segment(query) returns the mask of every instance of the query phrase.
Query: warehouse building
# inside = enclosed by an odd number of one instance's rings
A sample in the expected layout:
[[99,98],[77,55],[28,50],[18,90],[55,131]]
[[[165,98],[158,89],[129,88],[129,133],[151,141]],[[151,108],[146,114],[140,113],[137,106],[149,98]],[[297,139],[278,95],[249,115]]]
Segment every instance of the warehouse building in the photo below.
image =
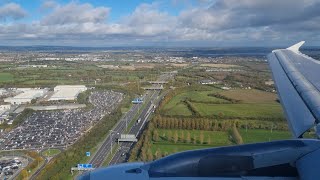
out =
[[87,90],[87,87],[83,85],[59,85],[54,88],[54,94],[50,97],[49,101],[66,100],[75,100],[79,94],[79,93],[83,92]]
[[23,89],[25,90],[21,93],[13,97],[11,97],[4,99],[4,102],[11,103],[9,104],[17,105],[31,103],[32,100],[43,96],[46,94],[47,90],[45,89]]

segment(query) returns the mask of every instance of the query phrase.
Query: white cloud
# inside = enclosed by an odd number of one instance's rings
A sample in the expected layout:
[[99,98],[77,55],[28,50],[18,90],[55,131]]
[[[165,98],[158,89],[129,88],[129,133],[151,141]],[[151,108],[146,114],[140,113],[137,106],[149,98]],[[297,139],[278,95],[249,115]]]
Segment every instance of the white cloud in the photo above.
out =
[[104,7],[93,7],[91,4],[87,3],[83,4],[79,4],[75,2],[71,2],[71,3],[64,5],[60,6],[60,5],[55,7],[52,13],[51,13],[43,19],[42,18],[41,23],[44,25],[59,25],[72,24],[87,23],[91,22],[92,23],[100,23],[105,22],[109,14],[110,10],[110,8]]
[[26,17],[27,15],[26,11],[18,4],[14,3],[9,3],[2,6],[0,6],[0,20],[4,21],[10,18],[17,20]]
[[[317,38],[320,38],[317,34],[320,29],[319,21],[320,19],[320,3],[316,0],[272,0],[268,1],[246,0],[200,0],[199,6],[188,8],[181,12],[175,16],[165,11],[161,11],[160,3],[143,4],[139,5],[132,13],[120,19],[119,21],[111,23],[107,21],[108,17],[111,12],[110,7],[96,7],[88,3],[73,2],[66,4],[58,4],[54,1],[50,1],[45,2],[42,6],[50,9],[49,13],[37,21],[30,23],[16,23],[0,24],[0,40],[24,40],[32,42],[49,42],[53,41],[58,42],[87,42],[91,41],[103,43],[116,43],[155,42],[192,42],[196,41],[201,42],[225,42],[232,45],[235,42],[253,42],[257,43],[277,41],[278,42],[292,40],[303,37],[305,40]],[[10,18],[24,17],[10,15],[14,8],[9,11],[1,11],[4,6],[0,8],[0,20],[1,18],[1,12],[6,12],[5,18],[12,17]],[[207,4],[210,6],[204,6],[201,4]]]

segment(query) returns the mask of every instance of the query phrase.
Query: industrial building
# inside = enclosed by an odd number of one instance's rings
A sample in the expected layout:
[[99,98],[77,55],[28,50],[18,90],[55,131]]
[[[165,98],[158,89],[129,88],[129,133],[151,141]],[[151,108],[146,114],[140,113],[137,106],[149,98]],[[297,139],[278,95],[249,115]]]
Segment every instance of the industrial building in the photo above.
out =
[[[11,97],[4,99],[4,103],[5,102],[16,105],[31,103],[32,100],[43,96],[46,94],[47,90],[48,89],[30,89],[27,88],[23,89],[23,92],[13,97]],[[21,90],[20,88],[19,90]]]
[[0,89],[0,96],[4,95],[6,92],[6,90],[4,89]]
[[0,104],[0,111],[10,110],[9,109],[11,108],[11,105],[9,104]]
[[59,85],[54,88],[54,94],[50,97],[49,101],[66,100],[75,100],[77,98],[78,94],[87,90],[87,87],[83,85]]

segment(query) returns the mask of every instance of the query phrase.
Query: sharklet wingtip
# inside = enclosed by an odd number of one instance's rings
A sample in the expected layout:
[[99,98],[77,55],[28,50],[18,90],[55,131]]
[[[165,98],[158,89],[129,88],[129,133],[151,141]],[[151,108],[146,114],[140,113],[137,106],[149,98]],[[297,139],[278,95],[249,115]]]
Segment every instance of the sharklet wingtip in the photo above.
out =
[[302,41],[289,47],[287,49],[297,53],[301,52],[299,50],[301,46],[306,42],[304,41]]

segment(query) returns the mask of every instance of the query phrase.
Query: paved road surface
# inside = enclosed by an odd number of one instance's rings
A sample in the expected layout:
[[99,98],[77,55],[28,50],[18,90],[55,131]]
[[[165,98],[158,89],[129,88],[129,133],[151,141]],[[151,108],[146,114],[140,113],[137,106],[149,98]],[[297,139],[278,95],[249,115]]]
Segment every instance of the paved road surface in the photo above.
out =
[[[142,104],[135,104],[118,123],[114,128],[112,135],[108,135],[89,163],[95,168],[101,167],[102,164],[107,156],[107,155],[111,153],[111,142],[115,145],[117,139],[121,134],[125,132],[126,128],[126,120],[127,124],[136,119],[133,119],[136,114],[142,106]],[[143,95],[144,103],[148,104],[140,111],[142,111],[139,117],[142,121],[134,125],[130,130],[129,134],[134,134],[138,136],[141,133],[150,117],[153,112],[153,105],[160,102],[159,94],[160,96],[160,90],[149,90]],[[122,147],[123,152],[117,152],[113,158],[110,164],[120,162],[119,157],[123,153],[129,154],[128,153],[132,144],[130,143],[123,143],[127,145]],[[174,76],[170,74],[161,74],[157,81],[164,81],[168,80]],[[152,85],[155,86],[160,86],[158,85]],[[121,157],[124,158],[126,157]]]

